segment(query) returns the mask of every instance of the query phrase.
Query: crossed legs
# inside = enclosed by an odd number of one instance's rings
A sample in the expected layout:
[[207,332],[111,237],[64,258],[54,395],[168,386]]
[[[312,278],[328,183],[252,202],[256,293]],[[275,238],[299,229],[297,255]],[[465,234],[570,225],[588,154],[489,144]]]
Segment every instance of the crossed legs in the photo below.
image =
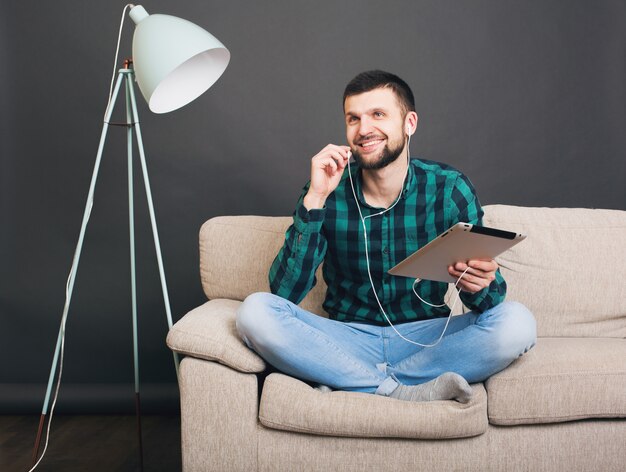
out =
[[[472,312],[453,317],[441,342],[430,348],[416,346],[401,339],[392,328],[356,323],[346,323],[327,319],[311,313],[280,297],[267,293],[256,293],[248,296],[237,312],[237,328],[244,342],[277,369],[295,377],[339,389],[397,396],[399,386],[425,384],[445,373],[454,372],[470,383],[480,382],[503,369],[534,345],[536,338],[536,327],[534,318],[527,308],[516,302],[504,302],[481,314]],[[437,340],[446,322],[445,318],[398,324],[396,328],[404,337],[427,345]]]

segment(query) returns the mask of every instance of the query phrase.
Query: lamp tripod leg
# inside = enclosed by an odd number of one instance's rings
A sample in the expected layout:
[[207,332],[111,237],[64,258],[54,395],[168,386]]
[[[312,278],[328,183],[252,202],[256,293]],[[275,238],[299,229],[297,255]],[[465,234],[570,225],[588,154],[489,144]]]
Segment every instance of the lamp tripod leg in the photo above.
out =
[[[139,153],[143,176],[153,235],[158,265],[162,291],[166,313],[168,327],[171,328],[173,324],[169,299],[159,239],[152,197],[148,175],[142,138],[133,86],[131,82],[128,88],[130,95]],[[173,355],[177,379],[179,376],[179,358],[177,353],[173,351]]]
[[69,311],[74,284],[78,267],[87,225],[93,204],[93,198],[109,124],[109,122],[113,109],[113,105],[120,89],[122,78],[121,72],[118,77],[112,97],[106,112],[97,154],[88,194],[77,245],[74,254],[72,265],[66,287],[66,298],[54,355],[49,377],[45,398],[40,421],[39,430],[36,439],[33,454],[34,461],[37,458],[44,424],[56,371],[65,331],[65,327]]
[[135,246],[134,215],[133,165],[133,125],[132,112],[130,102],[130,91],[132,76],[127,74],[125,82],[126,108],[127,132],[128,179],[129,199],[129,230],[130,252],[131,280],[132,314],[133,346],[134,374],[135,406],[138,444],[139,466],[139,470],[143,472],[143,448],[141,418],[141,407],[139,387],[138,333],[137,310],[136,275]]
[[45,422],[46,414],[42,413],[40,417],[40,419],[34,448],[31,463],[31,467],[35,465],[37,458],[42,433]]
[[136,420],[138,439],[139,459],[139,463],[140,471],[144,471],[143,450],[142,431],[141,418],[141,414],[140,393],[136,391],[135,396],[135,400]]

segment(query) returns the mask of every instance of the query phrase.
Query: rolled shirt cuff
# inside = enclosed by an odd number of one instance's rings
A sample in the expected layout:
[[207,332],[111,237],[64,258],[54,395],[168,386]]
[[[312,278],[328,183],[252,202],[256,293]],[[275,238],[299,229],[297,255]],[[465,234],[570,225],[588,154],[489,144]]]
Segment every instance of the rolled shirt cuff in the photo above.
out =
[[327,208],[307,210],[303,204],[300,204],[297,209],[295,214],[294,223],[296,229],[300,234],[307,233],[309,234],[321,231]]

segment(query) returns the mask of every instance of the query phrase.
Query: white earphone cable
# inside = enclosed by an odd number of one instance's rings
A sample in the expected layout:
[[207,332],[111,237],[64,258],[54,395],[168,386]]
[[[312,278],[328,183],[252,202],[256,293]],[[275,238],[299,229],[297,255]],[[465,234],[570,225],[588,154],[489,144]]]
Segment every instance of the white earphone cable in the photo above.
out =
[[[460,281],[469,269],[468,266],[457,280],[455,284],[457,291],[456,298],[452,306],[443,330],[436,342],[429,344],[422,344],[406,338],[397,330],[389,318],[382,305],[378,297],[372,278],[369,259],[366,224],[365,219],[381,215],[392,209],[400,200],[408,176],[408,172],[410,164],[410,143],[411,133],[408,133],[407,152],[407,166],[403,184],[397,199],[389,208],[377,213],[363,217],[356,193],[354,185],[349,162],[347,166],[348,168],[349,178],[353,194],[363,228],[365,248],[366,264],[368,275],[374,296],[381,312],[389,324],[399,337],[409,343],[423,347],[434,347],[441,341],[448,327],[452,314],[460,296],[457,286]],[[415,289],[416,284],[422,280],[417,278],[413,284],[412,289],[416,296],[424,303],[433,307],[441,307],[447,305],[447,301],[440,305],[434,305],[422,299]]]

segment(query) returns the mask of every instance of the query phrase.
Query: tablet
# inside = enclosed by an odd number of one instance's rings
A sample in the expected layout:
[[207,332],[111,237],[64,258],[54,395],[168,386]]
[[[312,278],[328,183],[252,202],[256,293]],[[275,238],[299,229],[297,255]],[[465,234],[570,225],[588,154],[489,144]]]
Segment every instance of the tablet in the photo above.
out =
[[467,261],[471,259],[493,259],[503,252],[525,239],[527,235],[460,222],[456,224],[389,270],[388,273],[392,275],[451,283],[455,283],[457,279],[448,273],[448,266],[460,261]]

